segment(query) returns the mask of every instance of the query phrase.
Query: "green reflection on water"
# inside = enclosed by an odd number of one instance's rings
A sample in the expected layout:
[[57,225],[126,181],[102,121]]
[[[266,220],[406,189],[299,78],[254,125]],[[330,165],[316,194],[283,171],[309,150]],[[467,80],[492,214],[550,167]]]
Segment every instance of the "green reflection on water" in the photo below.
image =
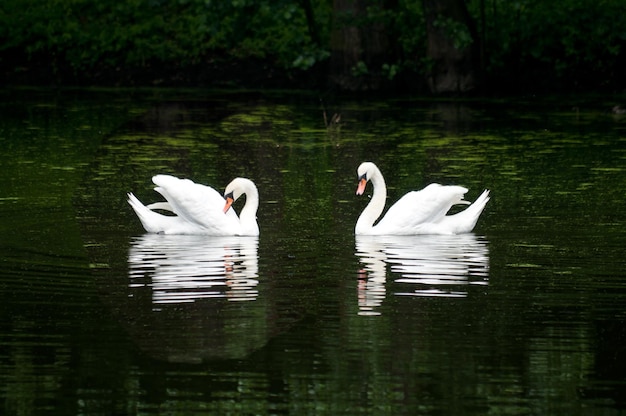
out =
[[[68,408],[85,412],[226,410],[247,413],[398,414],[404,412],[457,414],[578,412],[594,406],[614,409],[623,381],[609,370],[622,362],[602,357],[607,350],[616,358],[624,348],[612,346],[624,335],[616,328],[624,319],[623,251],[624,121],[594,110],[587,112],[469,103],[345,102],[331,109],[341,113],[341,128],[326,129],[317,99],[241,99],[209,95],[201,100],[160,100],[153,107],[129,100],[51,98],[37,96],[33,103],[6,104],[0,140],[3,164],[0,198],[3,268],[1,279],[5,320],[1,336],[3,381],[9,410],[54,408],[69,396]],[[248,324],[269,335],[254,352],[230,344],[238,359],[168,363],[158,346],[183,340],[197,346],[213,317],[209,302],[192,309],[176,306],[156,316],[149,297],[138,299],[147,312],[140,316],[127,293],[129,239],[144,232],[124,198],[131,190],[147,203],[158,199],[149,178],[156,173],[169,173],[192,178],[221,190],[235,175],[253,178],[260,188],[259,297],[248,311],[238,304],[220,310],[224,316],[246,316]],[[436,181],[468,186],[471,201],[487,186],[494,196],[475,231],[489,243],[489,285],[468,288],[463,299],[413,298],[394,294],[408,289],[396,281],[400,273],[387,269],[378,316],[360,316],[357,302],[359,259],[355,258],[354,224],[367,199],[355,197],[356,168],[362,160],[375,160],[387,178],[390,204],[406,192]],[[235,318],[225,327],[224,341],[247,340]],[[598,398],[583,398],[581,390]]]
[[[111,101],[109,96],[95,98],[89,94],[65,95],[56,91],[31,92],[9,90],[0,92],[0,158],[2,165],[0,172],[0,262],[2,266],[0,277],[1,314],[3,318],[0,332],[3,411],[9,414],[34,414],[38,412],[63,412],[68,406],[60,398],[66,395],[62,386],[75,375],[76,346],[80,339],[88,339],[100,311],[94,304],[94,288],[89,274],[88,263],[73,203],[77,188],[103,138],[136,114],[137,102],[130,102],[117,96]],[[87,347],[79,352],[82,358],[88,357],[92,351]]]

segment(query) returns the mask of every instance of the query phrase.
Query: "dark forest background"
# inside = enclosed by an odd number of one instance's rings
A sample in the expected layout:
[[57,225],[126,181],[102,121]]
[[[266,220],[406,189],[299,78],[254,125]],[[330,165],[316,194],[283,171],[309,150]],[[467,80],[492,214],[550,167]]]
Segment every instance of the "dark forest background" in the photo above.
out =
[[300,88],[328,88],[340,90],[431,93],[436,94],[528,92],[623,92],[626,87],[626,1],[618,0],[288,0],[2,0],[0,6],[0,84],[44,85],[183,86]]

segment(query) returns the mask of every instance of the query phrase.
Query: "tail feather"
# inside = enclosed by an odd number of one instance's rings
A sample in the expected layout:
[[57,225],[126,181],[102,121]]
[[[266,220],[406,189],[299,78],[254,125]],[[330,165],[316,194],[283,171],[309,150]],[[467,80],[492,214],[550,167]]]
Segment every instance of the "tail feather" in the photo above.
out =
[[486,205],[490,199],[489,195],[490,191],[486,189],[476,200],[476,201],[467,208],[463,213],[466,211],[470,211],[466,214],[467,216],[467,227],[470,229],[466,232],[470,232],[475,226]]
[[144,228],[147,232],[157,232],[162,231],[153,225],[157,224],[160,214],[156,213],[152,211],[147,207],[142,204],[134,194],[128,192],[128,202],[135,212],[142,224]]
[[489,195],[490,191],[486,189],[471,205],[464,210],[456,214],[444,217],[444,221],[447,221],[454,234],[471,232],[475,226],[486,205],[490,199]]

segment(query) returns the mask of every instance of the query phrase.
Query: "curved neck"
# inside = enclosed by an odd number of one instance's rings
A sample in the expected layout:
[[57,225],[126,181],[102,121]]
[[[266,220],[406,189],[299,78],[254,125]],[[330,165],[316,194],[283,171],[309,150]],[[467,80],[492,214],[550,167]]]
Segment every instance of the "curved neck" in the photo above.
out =
[[242,191],[246,196],[246,200],[239,216],[241,226],[243,230],[250,234],[258,234],[258,226],[256,216],[259,204],[259,197],[257,187],[251,182],[245,182]]
[[373,224],[380,216],[384,210],[386,199],[386,185],[383,177],[380,171],[376,168],[369,179],[372,183],[373,189],[373,195],[370,201],[360,216],[355,227],[355,234],[365,234],[373,228]]

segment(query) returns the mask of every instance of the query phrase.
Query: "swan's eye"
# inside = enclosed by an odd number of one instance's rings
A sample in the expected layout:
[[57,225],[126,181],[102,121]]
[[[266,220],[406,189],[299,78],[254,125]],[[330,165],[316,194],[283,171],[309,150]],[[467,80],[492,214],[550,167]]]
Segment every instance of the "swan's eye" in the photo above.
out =
[[365,173],[358,178],[359,181],[363,180],[367,181],[367,174]]
[[230,193],[224,195],[224,199],[229,199],[229,198],[234,200],[233,193],[234,192],[230,192]]

